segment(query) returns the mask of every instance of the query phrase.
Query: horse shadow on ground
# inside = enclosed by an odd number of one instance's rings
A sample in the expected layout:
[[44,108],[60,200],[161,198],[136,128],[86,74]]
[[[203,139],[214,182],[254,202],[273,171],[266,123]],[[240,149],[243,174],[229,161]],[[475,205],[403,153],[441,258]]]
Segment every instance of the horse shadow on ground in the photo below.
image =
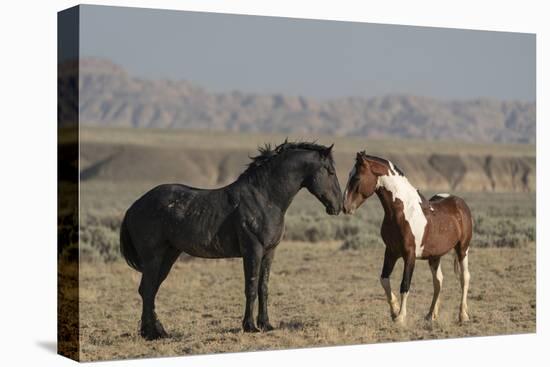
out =
[[288,321],[284,321],[280,322],[279,327],[279,329],[283,330],[294,331],[302,330],[306,328],[307,324],[301,321],[297,320],[292,320]]
[[[288,321],[281,321],[274,331],[280,330],[293,331],[298,331],[303,330],[309,327],[315,326],[313,322],[305,322],[297,320],[292,320]],[[221,329],[222,334],[223,333],[238,334],[243,332],[241,327],[235,327],[233,328],[225,328]]]

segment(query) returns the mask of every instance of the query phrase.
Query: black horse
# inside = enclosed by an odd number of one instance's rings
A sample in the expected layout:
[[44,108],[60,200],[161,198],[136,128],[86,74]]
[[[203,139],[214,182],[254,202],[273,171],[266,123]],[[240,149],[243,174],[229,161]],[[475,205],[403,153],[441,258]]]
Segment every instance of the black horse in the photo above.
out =
[[[130,266],[143,273],[139,289],[143,304],[140,334],[148,340],[168,336],[156,316],[154,301],[158,290],[179,255],[184,252],[192,256],[207,258],[222,258],[243,257],[246,305],[242,327],[245,332],[269,331],[273,329],[269,321],[267,307],[269,272],[275,249],[283,237],[285,212],[300,189],[305,187],[323,203],[328,214],[336,215],[341,211],[342,196],[331,153],[332,148],[312,143],[291,143],[286,141],[272,150],[269,145],[259,149],[260,154],[252,159],[248,167],[235,182],[225,187],[211,190],[194,188],[179,184],[166,184],[155,187],[140,198],[127,210],[120,230],[120,246],[122,254]],[[259,310],[256,327],[253,317],[254,303],[259,294]]]

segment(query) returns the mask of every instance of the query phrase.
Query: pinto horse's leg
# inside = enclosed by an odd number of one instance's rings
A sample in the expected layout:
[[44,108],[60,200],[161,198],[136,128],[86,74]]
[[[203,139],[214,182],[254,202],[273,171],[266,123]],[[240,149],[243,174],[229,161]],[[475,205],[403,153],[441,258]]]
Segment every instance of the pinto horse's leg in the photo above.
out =
[[267,306],[268,294],[268,286],[270,271],[271,264],[274,256],[275,251],[273,249],[265,253],[261,262],[259,284],[259,311],[257,321],[257,325],[260,330],[267,331],[273,330],[275,328],[270,324],[269,319]]
[[462,290],[462,295],[460,307],[459,320],[460,322],[464,322],[469,321],[467,302],[467,297],[469,285],[470,278],[470,274],[468,268],[468,254],[467,251],[462,260],[459,260],[460,274],[460,278]]
[[390,277],[396,263],[397,257],[392,254],[390,250],[386,247],[384,258],[384,262],[380,280],[381,284],[385,291],[388,303],[390,306],[390,311],[392,319],[396,318],[399,312],[399,304],[397,298],[391,290]]
[[244,244],[243,259],[245,282],[245,293],[246,301],[245,312],[242,324],[243,330],[245,332],[259,332],[260,330],[255,326],[253,317],[255,302],[257,297],[260,271],[263,254],[263,249],[258,242],[254,240],[250,240]]
[[432,302],[429,313],[426,317],[427,320],[436,320],[438,316],[439,306],[439,297],[442,286],[443,279],[443,275],[441,270],[440,257],[436,258],[429,258],[429,264],[432,274],[433,281],[434,291]]
[[404,323],[406,315],[406,305],[412,277],[415,265],[415,256],[414,251],[409,251],[405,253],[404,260],[404,266],[403,277],[400,288],[401,297],[401,301],[400,310],[398,315],[394,320],[399,323]]

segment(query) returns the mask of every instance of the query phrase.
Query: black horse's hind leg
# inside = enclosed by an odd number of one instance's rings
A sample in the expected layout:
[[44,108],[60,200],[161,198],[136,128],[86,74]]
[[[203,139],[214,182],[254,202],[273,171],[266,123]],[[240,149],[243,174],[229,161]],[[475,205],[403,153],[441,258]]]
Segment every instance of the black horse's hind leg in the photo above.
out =
[[259,290],[259,311],[257,321],[257,325],[259,329],[265,331],[269,331],[275,328],[270,324],[269,319],[267,307],[268,293],[268,286],[270,271],[271,264],[274,256],[274,250],[269,250],[264,256],[262,260],[260,269]]
[[259,332],[260,330],[255,326],[253,317],[255,301],[256,301],[258,290],[259,276],[263,254],[263,249],[260,244],[253,240],[251,240],[244,245],[243,259],[245,282],[245,293],[246,301],[245,312],[242,324],[243,330],[246,332]]
[[140,330],[141,336],[148,340],[157,339],[166,336],[160,328],[157,328],[157,318],[155,312],[155,297],[159,287],[159,275],[162,259],[160,256],[150,260],[143,266],[141,282],[139,288],[139,294],[141,295],[143,304]]
[[146,339],[151,340],[166,337],[168,336],[161,323],[158,319],[155,312],[155,298],[161,284],[166,278],[173,264],[180,254],[179,250],[170,247],[165,250],[164,257],[157,256],[144,265],[142,279],[140,284],[139,291],[143,301],[143,305],[140,334]]

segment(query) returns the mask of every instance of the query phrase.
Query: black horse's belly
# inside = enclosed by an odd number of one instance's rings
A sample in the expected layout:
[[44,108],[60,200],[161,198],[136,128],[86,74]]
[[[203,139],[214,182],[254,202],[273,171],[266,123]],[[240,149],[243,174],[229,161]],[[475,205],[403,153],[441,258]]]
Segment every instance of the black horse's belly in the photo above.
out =
[[241,257],[240,249],[237,241],[225,241],[216,235],[209,243],[183,243],[179,246],[187,255],[204,258],[228,258]]
[[204,258],[221,258],[240,257],[241,253],[237,236],[234,226],[229,215],[228,217],[222,220],[213,218],[201,218],[204,220],[191,220],[188,218],[183,222],[177,218],[172,222],[175,229],[173,239],[173,246],[180,249],[189,255]]

